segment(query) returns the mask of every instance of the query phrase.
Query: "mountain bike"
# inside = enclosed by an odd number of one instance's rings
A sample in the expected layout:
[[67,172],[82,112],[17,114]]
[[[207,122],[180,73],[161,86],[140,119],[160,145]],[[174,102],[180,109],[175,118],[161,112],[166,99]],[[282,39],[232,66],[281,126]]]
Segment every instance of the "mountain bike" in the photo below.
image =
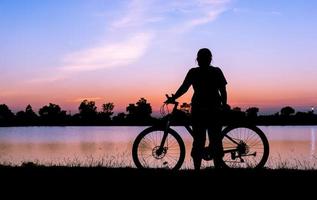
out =
[[[145,129],[137,136],[133,144],[132,151],[133,160],[137,168],[163,168],[175,170],[180,169],[185,159],[185,145],[180,135],[173,129],[171,127],[175,113],[179,111],[178,107],[179,103],[175,101],[171,102],[167,101],[163,104],[162,108],[166,107],[171,103],[173,106],[172,112],[167,114],[165,118],[166,119],[162,124],[153,126]],[[263,168],[268,159],[269,155],[269,143],[265,135],[260,128],[254,125],[245,123],[228,125],[222,130],[221,135],[223,147],[223,155],[222,160],[219,164],[226,168]],[[190,125],[184,125],[189,134],[193,136],[193,131]],[[207,161],[213,158],[209,156],[202,158]],[[207,147],[205,151],[209,151]],[[169,99],[168,95],[165,96]]]

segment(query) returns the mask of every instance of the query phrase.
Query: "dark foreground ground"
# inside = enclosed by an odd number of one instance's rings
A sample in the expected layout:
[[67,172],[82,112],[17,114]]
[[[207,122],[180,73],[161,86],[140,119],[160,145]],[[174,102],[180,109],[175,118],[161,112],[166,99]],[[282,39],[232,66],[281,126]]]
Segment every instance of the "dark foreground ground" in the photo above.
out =
[[[113,196],[118,197],[128,195],[128,199],[134,199],[137,197],[143,199],[153,199],[148,194],[158,197],[167,197],[171,194],[185,197],[194,194],[198,197],[200,195],[214,196],[215,194],[228,197],[244,197],[251,200],[255,193],[257,198],[264,197],[275,199],[276,195],[281,195],[284,199],[288,196],[299,195],[302,197],[307,197],[311,195],[315,198],[317,194],[317,171],[293,170],[284,169],[274,170],[270,169],[254,170],[248,169],[224,170],[208,169],[199,171],[187,170],[176,171],[176,172],[164,170],[141,170],[130,168],[111,168],[95,167],[91,168],[75,167],[40,167],[36,166],[18,167],[0,167],[1,193],[15,190],[8,195],[19,195],[21,194],[33,196],[42,192],[49,196],[65,194],[76,196],[87,195],[101,195],[105,197]],[[116,198],[101,198],[104,199],[118,199]]]

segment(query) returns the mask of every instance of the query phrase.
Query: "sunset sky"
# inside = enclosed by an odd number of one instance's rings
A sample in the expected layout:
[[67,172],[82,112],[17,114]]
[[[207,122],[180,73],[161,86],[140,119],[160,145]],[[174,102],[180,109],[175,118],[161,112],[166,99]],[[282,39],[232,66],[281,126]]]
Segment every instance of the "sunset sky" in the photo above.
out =
[[[277,112],[282,106],[289,105],[299,110],[307,111],[313,106],[317,106],[317,65],[315,60],[317,51],[317,0],[268,0],[262,1],[246,0],[75,0],[0,0],[0,104],[6,103],[14,112],[25,108],[27,104],[31,104],[35,111],[50,102],[58,104],[64,109],[76,112],[79,104],[83,99],[94,100],[99,108],[103,102],[115,102],[115,112],[125,111],[125,107],[130,103],[134,103],[141,97],[145,97],[156,112],[164,100],[166,93],[175,93],[189,69],[196,66],[195,58],[198,50],[203,47],[210,48],[214,56],[213,65],[222,68],[228,82],[228,104],[245,108],[256,105],[264,113]],[[190,101],[191,91],[179,102]]]

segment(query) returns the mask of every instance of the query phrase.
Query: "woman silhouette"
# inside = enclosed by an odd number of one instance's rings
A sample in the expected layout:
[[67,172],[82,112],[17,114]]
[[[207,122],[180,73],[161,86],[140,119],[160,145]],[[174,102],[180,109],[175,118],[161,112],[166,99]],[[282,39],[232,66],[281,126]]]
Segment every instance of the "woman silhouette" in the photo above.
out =
[[222,129],[222,125],[219,116],[221,109],[227,109],[231,107],[227,103],[227,97],[226,86],[227,82],[220,68],[216,67],[210,65],[212,60],[212,54],[210,50],[206,48],[198,50],[197,56],[197,60],[199,67],[193,68],[189,70],[183,83],[172,98],[171,101],[175,100],[187,92],[190,86],[193,86],[194,92],[192,99],[192,106],[191,110],[192,116],[192,123],[194,135],[194,139],[192,147],[191,155],[193,159],[195,169],[200,169],[202,159],[204,155],[206,136],[206,132],[208,129],[209,143],[208,147],[212,155],[215,167],[218,167],[223,155],[223,149],[220,134]]

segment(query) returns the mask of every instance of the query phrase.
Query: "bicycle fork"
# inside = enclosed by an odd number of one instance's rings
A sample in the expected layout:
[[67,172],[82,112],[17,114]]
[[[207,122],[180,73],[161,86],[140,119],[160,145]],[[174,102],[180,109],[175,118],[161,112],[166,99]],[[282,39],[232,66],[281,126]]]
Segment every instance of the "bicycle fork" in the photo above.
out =
[[166,153],[166,152],[168,149],[168,147],[164,147],[166,141],[168,136],[168,132],[170,125],[170,120],[167,120],[167,122],[164,129],[164,133],[159,147],[157,151],[156,152],[156,153],[159,157],[162,153]]

